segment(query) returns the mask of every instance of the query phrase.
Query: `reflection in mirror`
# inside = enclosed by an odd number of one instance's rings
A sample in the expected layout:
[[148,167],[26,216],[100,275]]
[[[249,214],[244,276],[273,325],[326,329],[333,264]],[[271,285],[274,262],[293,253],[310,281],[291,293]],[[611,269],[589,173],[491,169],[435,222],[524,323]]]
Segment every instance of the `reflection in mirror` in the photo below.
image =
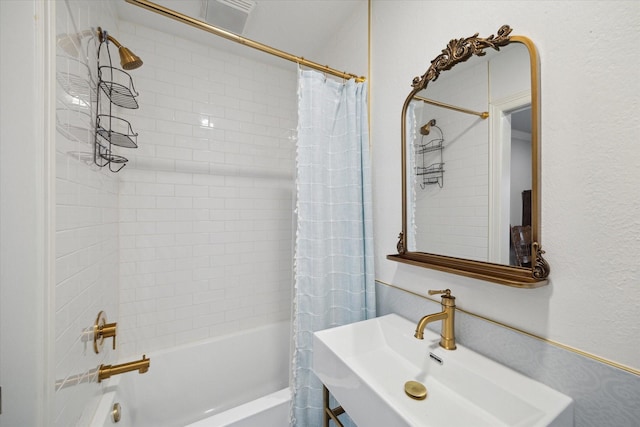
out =
[[[502,135],[501,141],[509,143],[510,153],[503,168],[509,168],[508,194],[509,233],[497,233],[496,239],[511,241],[511,245],[503,245],[502,247],[510,246],[510,250],[489,258],[490,261],[505,264],[527,267],[531,266],[530,252],[528,248],[531,243],[530,230],[527,234],[526,227],[531,227],[531,195],[532,181],[531,166],[532,162],[531,155],[531,108],[529,103],[524,108],[506,113],[505,120],[510,125],[505,129],[510,136]],[[507,229],[506,224],[502,224],[497,230]],[[506,205],[508,201],[500,201]]]
[[[531,183],[531,104],[529,62],[528,53],[525,45],[514,43],[501,48],[500,55],[488,55],[465,62],[440,77],[415,97],[420,98],[410,110],[410,119],[420,131],[416,131],[410,123],[408,140],[412,145],[407,152],[416,155],[410,160],[412,173],[407,176],[412,192],[409,199],[409,209],[414,221],[407,237],[409,250],[518,266],[511,237],[511,226],[531,225],[531,219],[522,220],[524,190],[530,197]],[[447,139],[424,135],[422,123],[438,123],[440,135],[445,128]],[[478,110],[480,115],[442,107],[424,101],[426,98],[451,105],[462,105]],[[489,161],[489,151],[495,152],[493,158],[501,161]],[[445,165],[446,158],[446,186],[443,186]],[[489,120],[481,114],[490,111]],[[496,132],[489,132],[494,125]]]
[[539,121],[537,58],[534,45],[521,36],[508,37],[511,28],[503,26],[497,35],[482,40],[475,36],[465,39],[452,40],[421,79],[414,79],[414,89],[408,97],[403,110],[403,191],[403,230],[398,247],[399,255],[388,258],[486,279],[514,286],[534,287],[546,283],[548,267],[539,248],[538,225],[539,216],[538,163],[539,144],[537,140]]

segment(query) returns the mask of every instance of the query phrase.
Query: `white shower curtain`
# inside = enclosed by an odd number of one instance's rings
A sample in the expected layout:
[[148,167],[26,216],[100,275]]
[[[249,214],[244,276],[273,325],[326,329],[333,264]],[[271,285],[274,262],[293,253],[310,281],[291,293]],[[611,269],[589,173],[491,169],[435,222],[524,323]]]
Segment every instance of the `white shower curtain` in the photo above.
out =
[[295,264],[293,382],[292,426],[303,427],[322,426],[322,384],[312,372],[312,354],[313,332],[370,318],[375,317],[375,294],[373,256],[371,186],[366,97],[366,84],[353,81],[336,82],[315,71],[300,71],[298,89],[299,104],[297,160],[297,222]]

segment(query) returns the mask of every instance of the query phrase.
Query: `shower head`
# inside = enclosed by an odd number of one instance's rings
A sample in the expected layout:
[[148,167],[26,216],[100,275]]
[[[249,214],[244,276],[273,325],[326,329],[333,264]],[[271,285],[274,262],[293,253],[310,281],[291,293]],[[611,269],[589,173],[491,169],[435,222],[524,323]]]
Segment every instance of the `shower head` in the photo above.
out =
[[143,65],[143,61],[129,49],[123,46],[114,38],[110,35],[108,35],[106,31],[102,31],[100,27],[98,29],[99,38],[100,42],[104,42],[106,36],[106,40],[113,42],[118,48],[120,57],[120,61],[121,65],[124,70],[132,70],[138,68]]
[[420,133],[423,135],[427,135],[429,134],[431,130],[431,126],[436,126],[436,120],[434,119],[432,119],[420,128]]
[[141,58],[136,55],[127,48],[123,46],[119,46],[119,52],[121,65],[124,70],[132,70],[138,68],[144,64]]

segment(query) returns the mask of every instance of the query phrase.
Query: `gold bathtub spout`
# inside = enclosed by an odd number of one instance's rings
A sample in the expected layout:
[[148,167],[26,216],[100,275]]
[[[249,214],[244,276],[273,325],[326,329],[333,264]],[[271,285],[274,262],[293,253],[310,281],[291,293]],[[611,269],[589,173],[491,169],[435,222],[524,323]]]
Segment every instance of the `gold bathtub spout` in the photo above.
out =
[[98,376],[98,382],[109,378],[114,375],[118,375],[123,373],[137,370],[141,374],[146,373],[149,369],[150,363],[150,359],[143,355],[142,359],[137,361],[129,362],[117,365],[101,365],[99,369]]
[[416,327],[415,337],[419,339],[423,339],[424,330],[428,323],[436,321],[442,321],[440,346],[448,350],[456,350],[454,321],[455,315],[455,297],[451,296],[451,291],[447,289],[440,291],[429,291],[429,295],[440,294],[444,294],[441,299],[442,312],[428,315],[421,318]]

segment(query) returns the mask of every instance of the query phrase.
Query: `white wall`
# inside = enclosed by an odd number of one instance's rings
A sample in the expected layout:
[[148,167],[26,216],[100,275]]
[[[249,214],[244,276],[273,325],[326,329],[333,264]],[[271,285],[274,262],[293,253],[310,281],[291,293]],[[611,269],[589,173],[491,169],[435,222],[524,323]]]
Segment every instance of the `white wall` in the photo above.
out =
[[304,55],[309,55],[309,59],[317,63],[329,65],[331,68],[360,76],[368,77],[368,58],[369,54],[368,43],[368,25],[369,13],[367,0],[355,0],[359,3],[355,7],[351,16],[346,20],[347,24],[334,33],[332,37],[320,51],[316,52],[305,52]]
[[[94,34],[98,26],[117,36],[118,30],[111,2],[84,0],[56,1],[56,44],[55,69],[56,74],[55,137],[56,174],[55,179],[56,230],[55,235],[56,278],[55,295],[55,406],[54,421],[56,426],[88,425],[101,395],[104,384],[96,385],[96,368],[103,364],[116,363],[117,351],[112,350],[110,340],[106,341],[102,351],[98,355],[93,351],[92,328],[99,312],[104,311],[109,322],[118,321],[118,177],[93,163],[95,92],[97,73],[96,57],[98,41]],[[106,50],[100,53],[104,59]]]
[[51,265],[50,248],[52,235],[51,186],[48,178],[52,140],[49,115],[52,81],[47,59],[52,49],[50,34],[53,14],[47,1],[0,1],[0,281],[0,385],[2,389],[2,412],[0,419],[0,426],[48,426],[53,391],[47,381],[51,377],[52,349],[52,320],[50,282]]
[[293,255],[292,248],[295,137],[297,124],[296,68],[285,62],[282,68],[243,58],[244,46],[233,45],[235,53],[221,51],[193,41],[163,33],[137,24],[121,22],[119,37],[144,60],[144,66],[131,72],[139,94],[139,110],[122,110],[138,134],[138,149],[117,151],[130,159],[130,164],[118,174],[120,178],[120,343],[123,355],[137,357],[155,350],[287,319],[291,312]]
[[[640,64],[635,43],[639,35],[640,2],[573,2],[481,1],[449,2],[384,1],[374,0],[372,39],[372,133],[374,156],[374,209],[377,279],[422,294],[428,289],[451,287],[459,307],[635,368],[640,368],[637,350],[640,346],[640,293],[638,289],[640,248],[640,210],[637,136],[639,132],[636,107],[640,93],[637,71]],[[515,34],[526,35],[534,41],[540,53],[542,94],[542,241],[551,269],[551,284],[537,290],[521,290],[388,261],[385,256],[394,252],[401,225],[400,197],[400,110],[414,76],[422,74],[450,40],[479,32],[481,36],[493,35],[502,24],[511,24]],[[446,17],[423,24],[424,16]],[[604,128],[607,138],[595,138]]]

